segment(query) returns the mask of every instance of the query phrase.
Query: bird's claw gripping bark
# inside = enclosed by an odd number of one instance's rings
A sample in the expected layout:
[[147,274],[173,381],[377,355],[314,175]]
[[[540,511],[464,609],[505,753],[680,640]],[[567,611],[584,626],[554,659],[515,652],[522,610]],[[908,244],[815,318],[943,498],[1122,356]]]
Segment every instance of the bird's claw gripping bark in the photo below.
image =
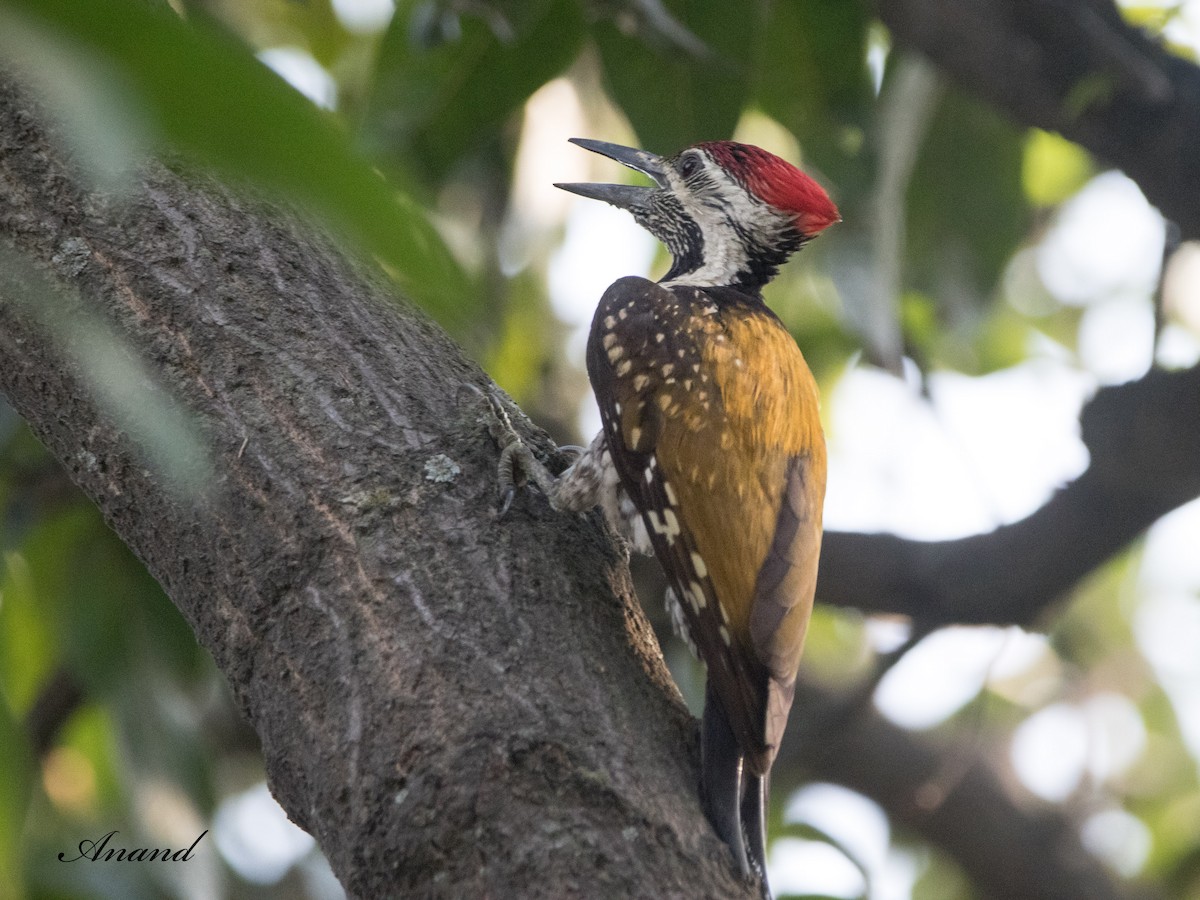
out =
[[[532,452],[518,434],[504,406],[496,392],[491,390],[485,392],[474,385],[468,384],[463,386],[476,395],[483,408],[482,417],[492,438],[500,449],[498,468],[501,502],[498,514],[501,518],[508,512],[519,488],[524,488],[530,479],[549,497],[552,493],[557,479],[535,458]],[[582,448],[565,447],[560,449],[582,452]]]

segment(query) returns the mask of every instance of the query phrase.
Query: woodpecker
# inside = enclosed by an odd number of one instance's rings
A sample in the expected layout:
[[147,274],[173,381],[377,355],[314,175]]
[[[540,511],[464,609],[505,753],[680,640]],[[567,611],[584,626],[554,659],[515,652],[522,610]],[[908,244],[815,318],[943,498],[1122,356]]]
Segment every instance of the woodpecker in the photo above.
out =
[[587,346],[587,370],[601,413],[603,430],[562,475],[554,479],[507,428],[500,470],[507,508],[518,480],[531,475],[559,510],[583,510],[599,504],[612,524],[639,550],[656,554],[666,574],[672,622],[708,669],[702,728],[701,800],[706,813],[745,878],[755,873],[766,897],[764,823],[769,775],[786,723],[814,596],[827,466],[817,386],[794,339],[764,302],[761,291],[788,257],[841,216],[817,182],[787,162],[759,147],[727,141],[699,143],[669,158],[606,142],[575,138],[572,142],[645,174],[655,185],[559,184],[559,188],[627,210],[671,251],[672,265],[660,282],[625,276],[608,288],[597,307]]

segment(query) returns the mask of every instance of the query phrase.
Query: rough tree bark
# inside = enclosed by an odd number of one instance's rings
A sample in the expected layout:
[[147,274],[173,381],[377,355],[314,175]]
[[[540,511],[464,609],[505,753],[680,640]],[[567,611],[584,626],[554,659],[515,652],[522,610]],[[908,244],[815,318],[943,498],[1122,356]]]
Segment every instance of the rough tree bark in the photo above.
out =
[[[347,891],[356,896],[691,897],[753,896],[733,878],[724,847],[707,826],[697,801],[693,729],[631,590],[627,569],[595,517],[552,517],[539,497],[524,496],[504,523],[495,517],[495,450],[469,405],[458,403],[462,384],[488,385],[486,377],[424,316],[396,301],[386,285],[288,214],[148,164],[127,196],[108,198],[83,188],[62,150],[11,86],[0,92],[0,233],[9,245],[0,305],[0,388],[165,588],[220,665],[262,741],[271,788],[291,817],[317,838]],[[149,381],[128,387],[135,403],[171,401],[187,412],[213,475],[199,493],[185,493],[146,461],[144,446],[117,427],[97,388],[77,363],[97,333],[80,334],[55,324],[80,314],[114,325],[122,345],[107,351],[143,360]],[[12,249],[37,268],[18,276]]]

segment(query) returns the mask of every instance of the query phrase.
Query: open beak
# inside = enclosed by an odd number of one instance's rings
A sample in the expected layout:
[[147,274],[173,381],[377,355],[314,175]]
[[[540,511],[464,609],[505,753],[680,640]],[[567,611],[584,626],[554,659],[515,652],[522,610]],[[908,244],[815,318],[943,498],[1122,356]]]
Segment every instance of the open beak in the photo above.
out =
[[[555,187],[586,197],[603,201],[620,208],[635,212],[647,210],[650,198],[657,188],[642,186],[596,183],[556,183]],[[648,176],[660,187],[667,186],[664,161],[661,157],[643,150],[591,139],[571,138],[570,142],[608,157]]]

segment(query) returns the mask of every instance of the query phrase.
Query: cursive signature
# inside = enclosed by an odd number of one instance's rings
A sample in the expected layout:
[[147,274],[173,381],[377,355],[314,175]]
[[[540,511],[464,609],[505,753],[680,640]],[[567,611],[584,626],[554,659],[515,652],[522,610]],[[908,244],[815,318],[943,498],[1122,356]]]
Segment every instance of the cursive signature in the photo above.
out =
[[209,831],[202,832],[188,848],[172,851],[168,848],[155,849],[149,848],[106,848],[109,843],[119,832],[114,829],[95,840],[85,839],[79,842],[79,854],[68,858],[65,852],[58,853],[58,860],[65,862],[72,862],[81,860],[98,861],[134,861],[138,862],[160,860],[160,861],[183,862],[192,859],[192,852]]

